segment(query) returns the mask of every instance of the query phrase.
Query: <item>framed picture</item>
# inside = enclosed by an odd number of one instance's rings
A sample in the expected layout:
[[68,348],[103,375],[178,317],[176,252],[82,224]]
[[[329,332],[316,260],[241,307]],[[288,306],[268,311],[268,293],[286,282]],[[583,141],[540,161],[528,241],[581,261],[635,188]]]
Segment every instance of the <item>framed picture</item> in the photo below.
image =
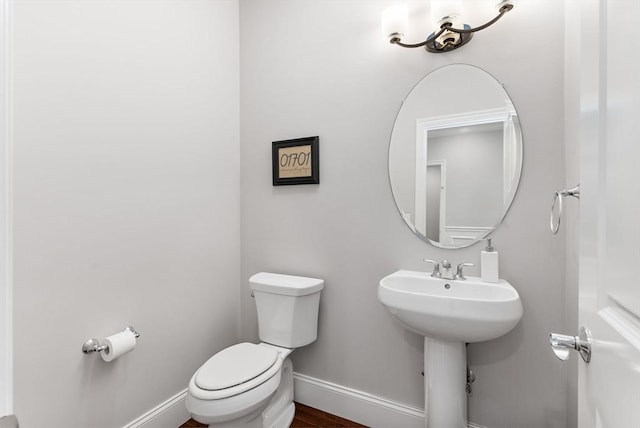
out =
[[319,184],[319,137],[315,136],[290,140],[276,141],[272,143],[272,159],[273,181],[274,186],[286,185],[309,184]]

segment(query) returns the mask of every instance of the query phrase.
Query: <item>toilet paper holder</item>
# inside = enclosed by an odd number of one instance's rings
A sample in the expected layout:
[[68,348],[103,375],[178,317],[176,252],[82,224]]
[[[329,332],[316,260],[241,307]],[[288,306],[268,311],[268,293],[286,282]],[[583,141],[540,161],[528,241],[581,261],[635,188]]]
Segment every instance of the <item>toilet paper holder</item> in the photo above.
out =
[[[85,354],[90,354],[96,352],[100,352],[107,349],[109,345],[101,345],[98,339],[92,338],[85,342],[82,346],[82,352]],[[134,334],[137,339],[140,335],[133,326],[128,326],[122,331],[129,331]]]

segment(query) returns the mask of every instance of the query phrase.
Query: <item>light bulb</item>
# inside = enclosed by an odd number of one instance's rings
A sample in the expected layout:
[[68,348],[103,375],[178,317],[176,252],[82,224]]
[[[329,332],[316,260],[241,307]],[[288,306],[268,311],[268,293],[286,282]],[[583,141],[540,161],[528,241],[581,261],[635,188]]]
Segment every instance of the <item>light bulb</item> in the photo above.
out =
[[443,22],[452,22],[454,27],[460,23],[463,15],[464,9],[462,0],[431,0],[431,21],[438,25],[438,29]]
[[396,5],[387,9],[383,12],[381,17],[382,23],[382,34],[390,40],[393,38],[402,38],[408,30],[408,10],[406,6],[400,5]]
[[503,0],[499,2],[498,2],[496,6],[499,12],[503,7],[508,6],[513,7],[514,5],[514,0]]

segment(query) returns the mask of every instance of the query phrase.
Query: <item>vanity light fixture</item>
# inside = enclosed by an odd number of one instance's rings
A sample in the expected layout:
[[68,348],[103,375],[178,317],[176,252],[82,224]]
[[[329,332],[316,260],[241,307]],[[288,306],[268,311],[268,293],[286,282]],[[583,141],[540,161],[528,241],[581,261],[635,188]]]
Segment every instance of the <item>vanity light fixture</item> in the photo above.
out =
[[406,44],[401,41],[408,29],[408,11],[406,6],[396,5],[385,10],[382,15],[382,27],[383,33],[390,43],[406,48],[415,48],[424,46],[427,51],[437,53],[447,52],[459,48],[470,41],[474,33],[484,29],[495,23],[505,14],[513,9],[513,0],[502,0],[497,4],[498,15],[483,25],[473,28],[461,21],[462,0],[431,0],[432,17],[439,27],[439,30],[432,33],[422,42],[414,44]]

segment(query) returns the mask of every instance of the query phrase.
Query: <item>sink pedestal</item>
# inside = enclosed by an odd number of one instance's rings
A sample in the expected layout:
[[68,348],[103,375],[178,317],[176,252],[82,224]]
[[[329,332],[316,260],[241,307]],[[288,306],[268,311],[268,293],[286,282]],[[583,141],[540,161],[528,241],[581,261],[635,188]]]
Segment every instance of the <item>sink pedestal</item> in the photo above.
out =
[[467,369],[466,346],[464,342],[456,341],[447,341],[425,337],[424,344],[424,367],[426,428],[467,428],[467,395],[466,391]]

